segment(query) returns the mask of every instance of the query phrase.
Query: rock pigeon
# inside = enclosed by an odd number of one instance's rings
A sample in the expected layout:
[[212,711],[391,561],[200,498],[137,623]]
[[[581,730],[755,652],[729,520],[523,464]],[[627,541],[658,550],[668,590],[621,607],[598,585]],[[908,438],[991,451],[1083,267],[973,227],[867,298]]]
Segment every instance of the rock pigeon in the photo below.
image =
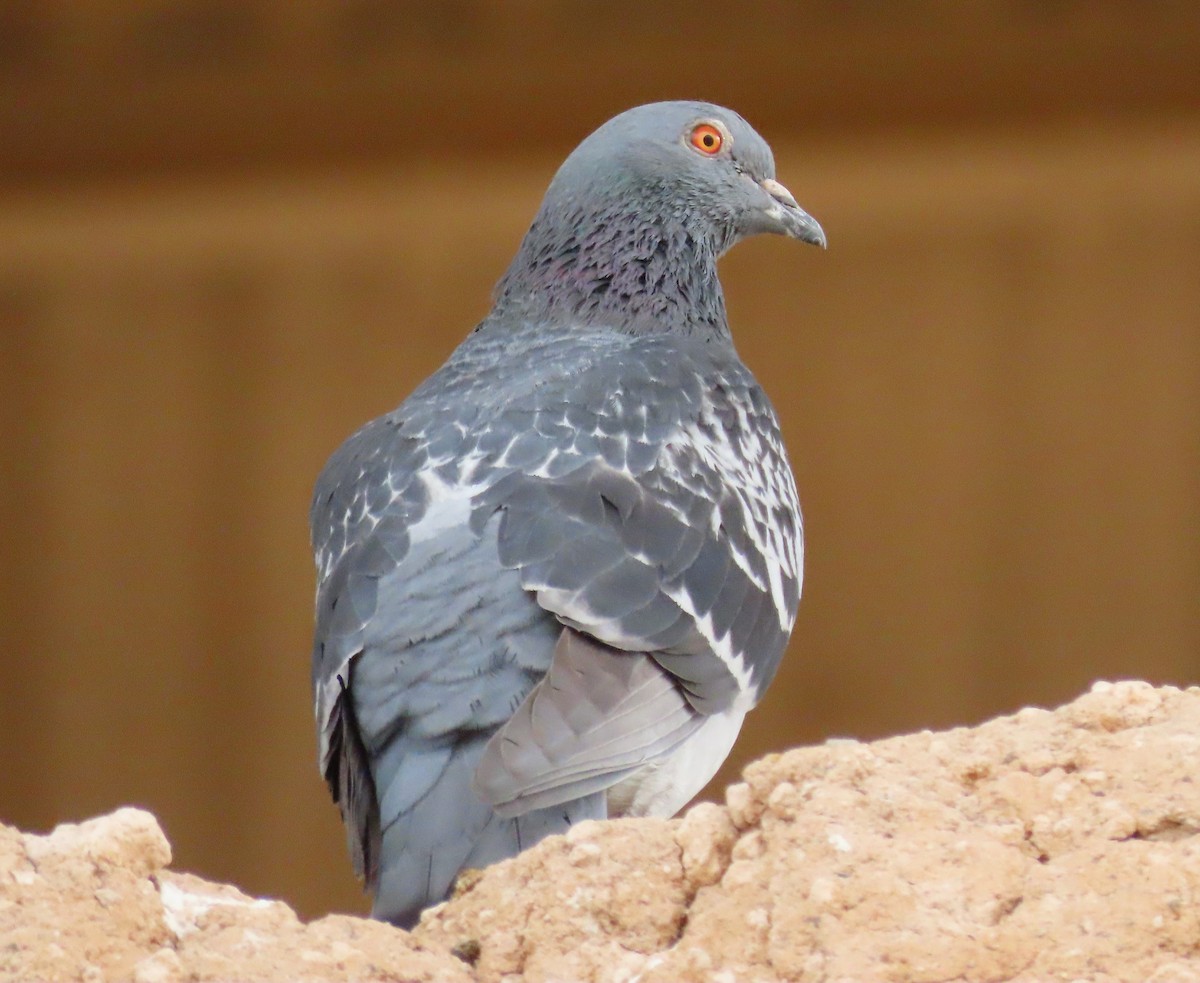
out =
[[561,166],[495,295],[493,308],[442,366],[393,411],[358,430],[330,459],[316,483],[310,522],[318,577],[312,670],[320,768],[341,811],[355,868],[374,896],[373,916],[407,927],[448,894],[459,871],[495,863],[587,818],[673,815],[711,779],[777,669],[796,616],[802,577],[802,525],[795,486],[772,405],[734,349],[715,263],[730,246],[748,235],[773,232],[825,247],[823,230],[776,179],[771,149],[740,115],[713,104],[680,101],[641,106],[618,115],[586,138]]

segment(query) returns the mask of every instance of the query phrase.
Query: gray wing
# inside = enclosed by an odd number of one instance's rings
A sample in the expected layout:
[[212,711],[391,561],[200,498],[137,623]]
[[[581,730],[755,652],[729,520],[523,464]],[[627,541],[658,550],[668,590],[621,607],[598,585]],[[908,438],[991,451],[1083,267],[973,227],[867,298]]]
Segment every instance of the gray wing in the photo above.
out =
[[[408,525],[421,516],[429,503],[424,487],[410,478],[428,458],[420,441],[403,433],[395,421],[385,417],[367,424],[342,445],[323,470],[315,488],[310,520],[318,574],[312,672],[318,733],[318,763],[345,822],[348,845],[355,871],[373,887],[378,881],[381,829],[377,790],[365,736],[350,695],[351,660],[363,652],[365,631],[375,613],[380,578],[396,568],[409,551]],[[393,475],[403,476],[400,498],[393,499],[390,488]]]
[[[598,378],[582,378],[571,394],[577,445],[584,444],[587,462],[563,474],[511,472],[478,497],[473,522],[484,522],[501,513],[497,542],[502,565],[519,573],[521,586],[568,629],[549,674],[490,743],[476,778],[476,789],[499,809],[510,813],[569,800],[581,790],[611,786],[648,761],[679,746],[711,715],[753,707],[775,672],[794,621],[800,590],[802,545],[799,506],[772,408],[741,364],[725,365],[652,348],[640,351],[636,365],[607,366]],[[555,685],[560,667],[602,678],[611,677],[614,651],[626,653],[630,683],[623,700],[582,700],[579,687]],[[647,405],[674,415],[667,432],[656,440],[644,417]],[[652,663],[661,685],[653,687],[638,660]],[[645,442],[655,447],[652,456],[641,453]]]
[[575,631],[563,629],[548,672],[495,737],[485,747],[472,781],[473,789],[502,816],[511,816],[573,800],[610,788],[649,761],[670,752],[698,730],[703,717],[691,708],[672,678],[647,657],[617,650]]
[[[462,431],[452,420],[439,425],[415,415],[378,420],[359,433],[332,459],[318,484],[313,511],[314,540],[320,569],[313,668],[321,767],[345,821],[351,857],[375,895],[374,914],[403,925],[412,925],[421,909],[444,898],[459,870],[511,856],[546,835],[564,831],[577,820],[604,816],[602,795],[585,796],[553,810],[527,810],[519,817],[499,816],[469,789],[485,740],[509,717],[548,669],[561,626],[522,591],[517,574],[499,565],[495,523],[478,531],[470,526],[471,483],[429,453]],[[459,461],[470,458],[451,447],[447,457]]]

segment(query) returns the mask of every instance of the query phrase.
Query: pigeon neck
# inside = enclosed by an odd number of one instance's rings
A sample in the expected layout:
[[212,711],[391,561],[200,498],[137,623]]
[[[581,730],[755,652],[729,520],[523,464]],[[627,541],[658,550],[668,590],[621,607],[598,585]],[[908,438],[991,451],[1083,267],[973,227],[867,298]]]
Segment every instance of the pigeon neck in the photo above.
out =
[[590,324],[600,324],[636,333],[676,333],[716,340],[730,338],[723,295],[715,267],[721,250],[713,244],[711,230],[694,229],[678,217],[648,217],[638,209],[614,210],[587,218],[569,208],[559,211],[544,207],[528,232],[510,268],[497,286],[496,312],[518,307],[526,314],[565,315]]

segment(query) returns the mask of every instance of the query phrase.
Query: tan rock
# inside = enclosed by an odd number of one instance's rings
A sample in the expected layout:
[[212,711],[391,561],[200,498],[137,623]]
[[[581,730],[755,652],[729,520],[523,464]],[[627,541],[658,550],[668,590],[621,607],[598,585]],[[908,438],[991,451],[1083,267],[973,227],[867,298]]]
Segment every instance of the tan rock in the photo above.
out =
[[25,835],[0,825],[0,981],[133,981],[137,983],[176,983],[180,981],[369,980],[468,981],[473,978],[463,963],[448,953],[425,951],[406,933],[380,923],[334,915],[304,926],[282,902],[252,899],[231,887],[211,884],[193,876],[164,870],[171,851],[153,816],[137,809],[122,810],[78,825],[64,824],[47,836]]
[[514,859],[492,867],[448,903],[427,914],[416,931],[417,938],[448,947],[479,946],[476,969],[483,980],[523,974],[533,979],[596,980],[633,976],[645,956],[670,946],[680,933],[691,898],[674,825],[654,820],[630,820],[618,823],[581,822],[564,837],[546,841]]
[[82,824],[63,824],[47,836],[24,835],[4,828],[0,854],[0,980],[57,980],[131,978],[134,965],[147,953],[168,944],[169,934],[161,919],[157,888],[150,876],[170,861],[170,847],[151,814],[128,808]]
[[[477,940],[483,981],[523,973],[526,979],[642,980],[983,981],[1200,979],[1200,836],[1200,788],[1192,775],[1200,758],[1200,691],[1105,683],[1057,713],[1031,709],[972,729],[917,734],[871,744],[843,741],[768,757],[747,769],[744,782],[729,789],[725,811],[703,805],[676,822],[613,823],[580,832],[580,838],[598,849],[596,865],[581,877],[574,846],[552,841],[486,873],[457,899],[425,916],[417,935],[434,941]],[[633,885],[655,902],[658,919],[621,920]],[[684,861],[703,853],[702,827],[713,846],[705,862]],[[668,835],[679,851],[673,864]]]
[[413,935],[377,923],[335,915],[304,926],[287,906],[164,869],[171,852],[152,816],[132,809],[37,838],[0,826],[0,980],[180,980],[436,980],[685,983],[689,981],[942,981],[946,983],[1062,981],[1200,983],[1200,780],[1200,691],[1105,683],[1057,712],[1028,709],[976,728],[905,736],[868,745],[846,740],[771,756],[751,766],[721,806],[701,803],[679,820],[588,823],[463,881],[456,898],[428,912]]

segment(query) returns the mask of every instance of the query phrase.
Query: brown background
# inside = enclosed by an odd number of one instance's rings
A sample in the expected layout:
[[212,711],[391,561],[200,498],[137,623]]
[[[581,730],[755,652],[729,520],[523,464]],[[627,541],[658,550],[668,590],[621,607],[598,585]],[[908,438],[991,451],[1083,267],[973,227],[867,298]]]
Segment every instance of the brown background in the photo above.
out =
[[325,458],[357,424],[396,405],[478,319],[558,160],[590,129],[627,105],[664,97],[707,97],[739,108],[774,143],[781,178],[827,228],[828,254],[776,240],[745,243],[722,269],[739,347],[780,407],[806,511],[809,561],[805,596],[789,659],[719,782],[755,755],[797,743],[972,722],[1025,704],[1061,702],[1103,676],[1192,683],[1200,673],[1200,23],[1194,3],[1073,2],[672,4],[216,0],[66,3],[9,1],[0,6],[0,642],[5,660],[0,705],[0,818],[38,829],[134,801],[160,814],[182,866],[290,900],[306,913],[362,908],[316,765],[308,679],[312,576],[305,519],[311,483]]

